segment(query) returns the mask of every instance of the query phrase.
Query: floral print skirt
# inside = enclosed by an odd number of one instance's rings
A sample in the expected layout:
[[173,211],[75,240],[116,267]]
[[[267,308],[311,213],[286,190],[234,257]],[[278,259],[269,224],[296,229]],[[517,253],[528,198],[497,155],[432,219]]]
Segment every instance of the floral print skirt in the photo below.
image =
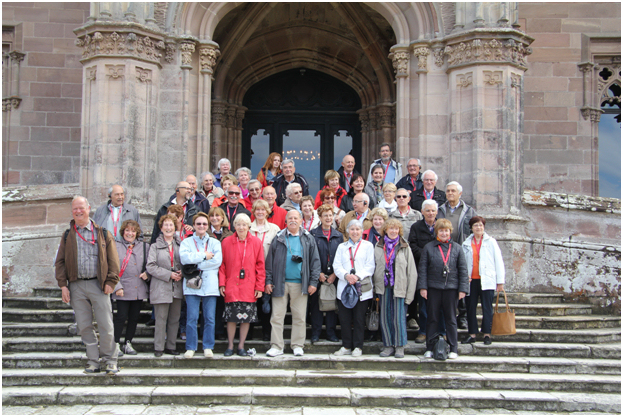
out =
[[225,307],[223,317],[224,322],[246,323],[253,323],[258,322],[256,303],[242,302],[231,302],[229,303],[225,303]]

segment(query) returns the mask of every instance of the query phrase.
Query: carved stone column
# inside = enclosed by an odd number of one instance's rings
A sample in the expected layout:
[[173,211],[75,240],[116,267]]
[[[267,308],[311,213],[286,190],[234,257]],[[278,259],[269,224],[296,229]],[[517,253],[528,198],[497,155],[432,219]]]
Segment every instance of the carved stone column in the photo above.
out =
[[242,138],[243,122],[245,113],[248,108],[241,106],[237,107],[235,116],[236,120],[235,129],[235,151],[232,163],[239,167],[241,166],[241,158]]
[[371,161],[369,147],[370,149],[370,132],[369,117],[366,109],[361,109],[357,111],[361,125],[361,132],[362,134],[361,138],[362,144],[362,160],[360,163],[362,168],[370,165]]
[[396,149],[395,156],[396,160],[404,165],[409,156],[408,154],[410,133],[410,80],[409,76],[410,66],[409,67],[410,56],[409,47],[402,45],[395,45],[390,50],[389,58],[392,59],[396,77]]
[[[80,183],[82,193],[92,200],[93,205],[105,200],[108,188],[117,182],[124,186],[134,205],[150,213],[156,204],[155,180],[158,176],[158,165],[157,142],[159,121],[158,116],[158,103],[162,52],[165,48],[164,35],[139,24],[118,24],[110,22],[90,23],[74,31],[78,37],[75,44],[82,49],[83,81],[81,145],[81,166]],[[98,17],[107,17],[108,5],[104,3]]]
[[229,105],[226,110],[226,125],[227,151],[226,155],[228,159],[232,162],[232,172],[239,167],[233,163],[236,156],[236,146],[235,142],[236,132],[236,106]]
[[226,115],[227,103],[219,100],[212,101],[211,114],[212,152],[212,158],[209,169],[212,170],[216,169],[218,161],[227,155],[227,132],[224,128],[227,119]]
[[192,58],[195,51],[195,40],[187,39],[180,42],[180,44],[182,77],[182,135],[180,169],[181,172],[189,171],[188,166],[189,159],[188,155],[189,139],[189,102],[191,93],[190,90],[190,72],[192,69]]
[[485,34],[481,31],[468,33],[454,38],[448,42],[444,52],[447,57],[450,90],[449,113],[451,122],[450,133],[449,180],[457,180],[463,187],[463,199],[478,210],[493,215],[519,215],[521,205],[523,136],[523,98],[522,89],[527,55],[531,53],[529,45],[533,40],[519,31],[508,30],[498,32],[494,30]]
[[197,167],[196,171],[199,173],[210,170],[212,166],[210,163],[210,138],[211,128],[210,124],[211,118],[211,92],[213,71],[220,52],[216,43],[212,41],[200,44],[199,50],[200,54],[200,64],[201,66],[199,82],[198,113],[197,124],[197,156],[196,163]]

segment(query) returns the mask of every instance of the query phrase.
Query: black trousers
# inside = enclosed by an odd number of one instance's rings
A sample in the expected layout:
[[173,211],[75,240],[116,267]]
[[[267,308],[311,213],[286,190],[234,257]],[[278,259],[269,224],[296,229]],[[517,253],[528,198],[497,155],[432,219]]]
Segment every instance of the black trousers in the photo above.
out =
[[223,315],[225,306],[224,297],[220,295],[217,298],[215,321],[215,335],[221,335],[225,334],[225,328],[223,320]]
[[125,337],[125,341],[132,341],[135,334],[143,300],[116,300],[117,310],[113,318],[115,343],[119,343],[123,332],[123,327],[127,319],[127,325]]
[[481,331],[485,334],[490,334],[492,326],[493,308],[492,304],[495,292],[494,290],[482,290],[481,285],[481,279],[472,279],[470,286],[470,295],[466,297],[467,305],[467,310],[468,330],[470,334],[477,334],[478,332],[477,310],[478,298],[480,296],[483,314]]
[[462,298],[464,299],[458,300],[458,311],[459,313],[457,318],[460,319],[465,319],[467,314],[467,308],[466,301],[466,297]]
[[314,294],[309,297],[309,308],[311,315],[312,337],[316,336],[319,338],[321,334],[324,316],[326,313],[326,337],[336,336],[335,332],[337,323],[337,316],[336,311],[331,311],[323,312],[319,310],[319,305],[320,285],[319,283],[318,289]]
[[365,325],[365,317],[369,302],[369,300],[363,301],[358,301],[355,306],[351,309],[346,308],[342,303],[341,300],[338,300],[338,314],[341,326],[342,346],[347,349],[363,348]]
[[426,351],[432,351],[440,333],[439,327],[442,311],[445,319],[447,341],[450,346],[451,352],[458,353],[458,340],[456,312],[458,297],[458,289],[448,290],[442,290],[429,288],[427,292],[427,333]]

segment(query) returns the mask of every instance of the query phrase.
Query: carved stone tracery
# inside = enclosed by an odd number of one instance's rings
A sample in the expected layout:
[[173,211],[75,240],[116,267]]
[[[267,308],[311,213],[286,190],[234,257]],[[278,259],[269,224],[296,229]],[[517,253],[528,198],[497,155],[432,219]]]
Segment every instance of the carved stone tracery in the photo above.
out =
[[425,47],[415,47],[413,51],[414,55],[419,58],[418,59],[418,70],[426,70],[427,68],[427,58],[430,53],[430,48],[423,46]]
[[226,122],[226,115],[225,117],[226,106],[224,103],[214,102],[212,104],[212,124],[215,125],[224,125]]
[[488,40],[478,39],[473,40],[451,45],[447,45],[444,50],[444,55],[448,55],[448,65],[452,67],[480,62],[508,62],[519,66],[523,68],[527,67],[526,57],[532,53],[532,48],[525,45],[512,39],[501,41],[497,39]]
[[146,69],[138,67],[136,67],[136,76],[137,80],[144,83],[148,83],[152,82],[152,72],[150,69]]
[[201,70],[204,70],[212,72],[216,64],[217,59],[220,55],[220,51],[214,46],[211,45],[207,46],[200,46],[200,60]]
[[473,80],[473,75],[472,71],[464,74],[457,74],[457,88],[463,88],[467,87],[472,84]]
[[484,81],[484,83],[493,86],[504,83],[502,79],[503,75],[502,71],[483,71]]
[[188,67],[192,68],[191,63],[192,65],[192,55],[195,51],[195,41],[183,41],[180,46],[181,54],[181,61],[182,67]]
[[408,77],[409,61],[410,56],[408,51],[397,51],[389,54],[389,58],[392,59],[392,64],[397,78],[404,77]]
[[153,39],[149,36],[138,35],[133,32],[127,34],[119,33],[115,31],[111,33],[104,33],[97,31],[91,35],[87,34],[75,40],[75,45],[82,48],[82,60],[89,59],[98,56],[117,56],[119,55],[140,58],[155,63],[160,63],[160,59],[163,55],[158,51],[166,49],[163,40]]

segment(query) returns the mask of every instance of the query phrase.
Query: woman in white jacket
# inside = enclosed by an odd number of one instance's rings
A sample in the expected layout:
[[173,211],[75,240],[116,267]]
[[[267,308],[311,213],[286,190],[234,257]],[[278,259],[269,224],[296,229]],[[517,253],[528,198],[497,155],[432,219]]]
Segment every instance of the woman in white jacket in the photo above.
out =
[[469,224],[473,233],[463,242],[462,247],[464,251],[470,280],[470,294],[466,297],[468,328],[469,335],[461,344],[475,343],[478,326],[476,314],[478,299],[480,295],[483,315],[481,330],[484,335],[484,345],[491,345],[491,332],[493,312],[493,300],[495,291],[502,291],[505,280],[505,270],[501,251],[495,239],[484,232],[486,221],[483,217],[475,216],[470,219]]
[[186,348],[185,358],[192,358],[197,349],[198,341],[197,324],[200,306],[203,310],[204,321],[202,346],[204,350],[204,357],[209,358],[213,357],[213,351],[215,340],[215,326],[216,304],[219,293],[219,280],[218,273],[222,260],[221,244],[218,240],[208,236],[207,231],[210,226],[208,215],[202,212],[193,216],[193,225],[195,232],[192,237],[185,239],[180,246],[180,259],[182,264],[196,264],[201,271],[202,284],[199,289],[188,288],[186,278],[184,278],[183,290],[186,300],[187,307]]

